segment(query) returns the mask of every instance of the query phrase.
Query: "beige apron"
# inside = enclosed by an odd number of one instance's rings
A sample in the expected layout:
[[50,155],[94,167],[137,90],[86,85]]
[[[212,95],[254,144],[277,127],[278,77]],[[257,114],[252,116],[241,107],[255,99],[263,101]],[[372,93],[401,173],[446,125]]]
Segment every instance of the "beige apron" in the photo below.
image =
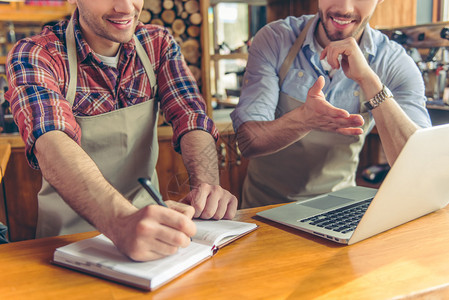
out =
[[[242,208],[282,203],[301,200],[324,193],[355,185],[355,174],[359,159],[359,153],[363,145],[369,125],[369,114],[366,110],[360,112],[366,122],[363,126],[364,134],[360,136],[349,136],[321,131],[312,131],[299,141],[284,149],[274,154],[256,158],[250,160],[247,175],[243,187]],[[280,88],[294,60],[302,47],[307,32],[313,21],[312,18],[295,42],[282,65],[279,74],[280,79],[279,84]],[[276,118],[304,104],[302,100],[296,99],[280,91],[279,101],[276,112]],[[364,103],[364,97],[360,96],[360,102]],[[365,109],[362,104],[360,109]]]
[[[128,199],[133,199],[133,204],[139,208],[154,202],[139,185],[137,179],[141,177],[150,177],[157,188],[158,186],[157,175],[155,170],[158,154],[157,128],[158,104],[154,98],[142,103],[95,116],[75,117],[82,131],[81,146],[97,165],[105,178],[123,195]],[[44,237],[96,230],[67,205],[49,183],[43,179],[42,188],[38,195],[38,220],[36,237]],[[69,61],[70,80],[66,97],[72,106],[75,98],[77,79],[77,63],[75,39],[72,20],[70,20],[66,32],[67,49]],[[143,64],[150,82],[154,96],[157,88],[155,75],[148,57],[143,47],[134,34],[137,53]]]

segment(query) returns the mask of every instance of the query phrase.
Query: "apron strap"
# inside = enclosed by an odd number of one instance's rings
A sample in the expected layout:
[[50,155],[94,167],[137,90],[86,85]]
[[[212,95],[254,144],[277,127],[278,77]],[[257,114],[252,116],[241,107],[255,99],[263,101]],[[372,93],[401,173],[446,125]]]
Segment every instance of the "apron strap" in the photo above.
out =
[[135,42],[137,55],[138,55],[142,62],[150,82],[150,86],[152,87],[152,91],[153,97],[155,97],[157,90],[156,78],[153,70],[152,65],[146,52],[144,48],[140,42],[135,34],[134,33],[133,38]]
[[[66,34],[67,52],[69,64],[69,81],[68,88],[66,94],[66,99],[72,107],[74,102],[76,93],[77,75],[77,67],[78,69],[77,61],[76,44],[74,31],[73,16],[72,16],[69,22],[66,30]],[[156,94],[157,90],[156,78],[151,63],[145,50],[138,39],[134,33],[133,38],[136,45],[136,51],[138,56],[141,60],[143,64],[144,68],[149,79],[153,97],[154,98]]]
[[66,94],[66,98],[72,107],[74,102],[76,93],[77,75],[77,59],[75,38],[73,26],[73,15],[70,20],[67,28],[66,33],[67,52],[69,64],[69,83],[68,88]]
[[279,73],[279,87],[281,87],[288,72],[294,60],[298,54],[303,44],[308,31],[311,25],[317,16],[316,16],[309,20],[304,29],[303,29],[293,45],[290,49],[286,58],[281,66]]

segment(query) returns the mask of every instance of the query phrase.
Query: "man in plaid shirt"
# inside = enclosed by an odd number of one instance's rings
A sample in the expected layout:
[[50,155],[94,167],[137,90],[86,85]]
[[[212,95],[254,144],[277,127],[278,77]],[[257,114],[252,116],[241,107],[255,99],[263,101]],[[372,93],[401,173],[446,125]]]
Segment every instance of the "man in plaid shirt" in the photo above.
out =
[[[6,95],[26,146],[26,155],[31,166],[42,171],[43,186],[39,194],[39,208],[37,237],[74,233],[96,229],[108,236],[120,250],[134,260],[150,260],[169,255],[188,245],[196,230],[192,217],[220,219],[233,219],[237,208],[237,199],[219,186],[218,168],[215,144],[219,132],[206,114],[204,101],[174,39],[162,27],[139,24],[138,19],[143,6],[143,0],[68,0],[78,6],[70,22],[63,21],[52,27],[46,27],[39,35],[19,41],[11,51],[8,58],[8,73],[9,89]],[[190,176],[191,191],[181,202],[167,201],[168,208],[156,205],[148,205],[152,200],[138,184],[137,177],[149,177],[154,184],[157,180],[155,169],[158,152],[157,132],[156,128],[159,106],[173,127],[173,142],[176,150],[180,152]]]

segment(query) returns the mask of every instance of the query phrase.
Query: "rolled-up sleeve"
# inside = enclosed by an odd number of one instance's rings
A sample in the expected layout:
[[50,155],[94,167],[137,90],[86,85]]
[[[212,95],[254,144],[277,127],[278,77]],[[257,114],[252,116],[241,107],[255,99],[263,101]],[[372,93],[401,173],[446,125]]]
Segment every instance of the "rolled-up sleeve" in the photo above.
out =
[[54,130],[59,130],[64,132],[79,144],[80,142],[80,129],[74,117],[70,106],[61,93],[58,80],[64,79],[63,63],[55,58],[56,56],[27,38],[18,43],[10,52],[7,62],[7,74],[9,85],[9,89],[5,96],[7,101],[9,101],[14,119],[19,129],[21,136],[25,143],[26,156],[31,167],[38,169],[39,165],[34,153],[34,146],[37,139],[45,133]]
[[[275,111],[278,103],[279,93],[279,83],[278,70],[281,63],[280,61],[283,57],[281,48],[285,48],[280,43],[291,44],[292,37],[287,35],[280,25],[274,26],[269,25],[262,28],[256,35],[249,49],[249,56],[243,80],[243,84],[241,94],[238,105],[231,115],[235,132],[244,123],[248,121],[270,121],[275,119]],[[288,51],[289,47],[285,47]]]
[[[381,79],[384,83],[392,92],[395,100],[412,121],[422,128],[431,127],[431,121],[426,107],[425,86],[421,73],[413,60],[399,45],[391,44],[390,49],[387,50],[388,55],[381,56],[376,66],[377,73],[381,75]],[[391,63],[393,61],[396,63]]]
[[173,144],[176,151],[180,152],[180,140],[185,133],[194,130],[202,130],[211,134],[216,141],[218,138],[218,132],[211,118],[208,117],[206,111],[206,104],[200,92],[196,82],[181,53],[179,46],[170,35],[166,34],[162,42],[161,49],[167,49],[162,53],[160,65],[157,73],[158,91],[158,95],[160,99],[161,108],[164,113],[165,119],[173,126]]

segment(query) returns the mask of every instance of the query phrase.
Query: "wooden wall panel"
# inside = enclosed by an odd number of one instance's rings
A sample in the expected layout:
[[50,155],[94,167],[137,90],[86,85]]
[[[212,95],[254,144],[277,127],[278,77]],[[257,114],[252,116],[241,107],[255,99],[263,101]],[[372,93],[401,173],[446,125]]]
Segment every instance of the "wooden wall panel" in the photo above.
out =
[[267,22],[275,21],[276,20],[285,18],[288,16],[300,16],[304,14],[315,14],[318,10],[318,0],[311,0],[307,1],[301,0],[268,0],[267,7]]
[[380,4],[379,4],[373,16],[370,21],[370,25],[374,28],[394,27],[399,26],[405,26],[416,25],[417,0],[407,0],[395,1],[387,0]]
[[[29,167],[24,154],[24,148],[13,148],[4,177],[6,200],[9,223],[10,241],[20,241],[34,238],[35,234],[35,229],[37,221],[37,194],[41,187],[42,181],[40,172]],[[1,195],[2,200],[3,202],[3,195]]]

